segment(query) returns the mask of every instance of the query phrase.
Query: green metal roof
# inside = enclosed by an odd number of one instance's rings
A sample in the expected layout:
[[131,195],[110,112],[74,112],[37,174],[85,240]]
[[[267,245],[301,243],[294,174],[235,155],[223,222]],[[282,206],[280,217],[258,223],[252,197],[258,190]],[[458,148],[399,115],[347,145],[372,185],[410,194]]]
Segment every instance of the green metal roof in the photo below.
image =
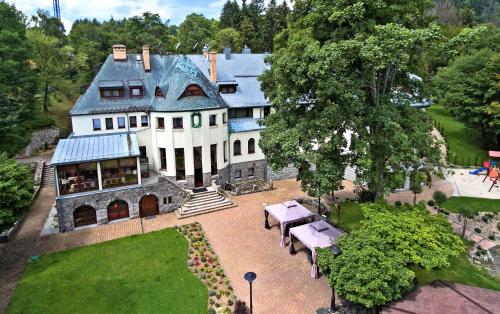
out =
[[88,136],[72,137],[60,140],[57,146],[51,161],[51,165],[73,164],[94,161],[132,157],[136,157],[140,155],[136,133],[116,133],[114,134],[108,134]]

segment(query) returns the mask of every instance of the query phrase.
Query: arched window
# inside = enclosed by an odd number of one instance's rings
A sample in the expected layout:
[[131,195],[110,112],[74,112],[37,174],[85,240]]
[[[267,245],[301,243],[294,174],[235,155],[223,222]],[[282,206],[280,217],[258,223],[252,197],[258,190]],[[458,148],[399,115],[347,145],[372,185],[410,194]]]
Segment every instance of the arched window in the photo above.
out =
[[240,140],[236,140],[233,145],[234,147],[233,152],[234,156],[241,155],[241,144]]
[[93,207],[86,205],[78,207],[73,213],[74,223],[75,228],[78,227],[87,225],[96,224],[97,222],[96,215],[96,211]]
[[127,202],[122,200],[115,200],[108,205],[107,210],[108,217],[108,221],[125,218],[129,217],[129,208]]
[[160,87],[158,85],[155,90],[155,97],[164,97],[164,95]]
[[248,153],[250,154],[255,153],[255,140],[252,138],[248,140]]
[[187,86],[187,87],[183,93],[180,98],[190,96],[207,96],[200,86],[195,84],[194,84]]

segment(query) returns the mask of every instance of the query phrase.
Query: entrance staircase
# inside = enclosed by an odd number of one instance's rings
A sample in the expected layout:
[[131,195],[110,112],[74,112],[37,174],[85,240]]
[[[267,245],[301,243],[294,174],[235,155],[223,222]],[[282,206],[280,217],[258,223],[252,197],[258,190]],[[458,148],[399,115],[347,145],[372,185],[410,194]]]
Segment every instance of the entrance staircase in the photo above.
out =
[[50,165],[51,164],[44,164],[43,168],[41,184],[41,187],[53,186],[55,185],[54,178],[54,174],[53,170]]
[[177,217],[180,219],[207,213],[224,209],[236,206],[232,201],[229,195],[219,191],[213,189],[203,192],[195,193],[191,194],[190,198],[185,202],[182,205],[176,212]]

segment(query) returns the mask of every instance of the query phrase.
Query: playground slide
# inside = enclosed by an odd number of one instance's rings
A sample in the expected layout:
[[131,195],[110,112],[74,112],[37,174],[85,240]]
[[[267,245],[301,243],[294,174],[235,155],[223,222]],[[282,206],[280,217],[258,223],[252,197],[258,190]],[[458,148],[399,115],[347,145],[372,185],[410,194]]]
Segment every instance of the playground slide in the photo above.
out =
[[470,171],[469,173],[473,175],[479,175],[481,172],[486,171],[489,169],[485,167],[481,167],[481,168],[474,170]]

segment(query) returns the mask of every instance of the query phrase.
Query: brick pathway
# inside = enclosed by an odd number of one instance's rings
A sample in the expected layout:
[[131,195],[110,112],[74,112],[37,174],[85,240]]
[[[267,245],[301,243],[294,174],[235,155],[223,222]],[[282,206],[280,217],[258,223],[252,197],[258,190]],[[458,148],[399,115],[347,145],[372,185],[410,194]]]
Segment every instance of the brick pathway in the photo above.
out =
[[39,233],[43,226],[50,210],[53,205],[55,196],[55,190],[51,187],[40,189],[37,199],[35,200],[13,239],[7,244],[2,247],[0,258],[0,313],[6,312],[5,311],[11,296],[16,286],[18,278],[24,269],[31,255],[35,254],[39,251],[38,246]]
[[254,284],[254,313],[313,313],[317,308],[329,305],[330,290],[324,277],[315,280],[309,277],[310,266],[307,261],[305,252],[301,251],[295,256],[288,255],[288,248],[279,247],[279,230],[276,225],[269,231],[263,228],[263,203],[271,204],[305,195],[300,191],[299,184],[294,180],[275,181],[275,190],[236,197],[233,199],[239,206],[221,211],[180,220],[172,213],[157,216],[153,219],[135,219],[67,233],[50,235],[40,239],[38,236],[54,200],[54,191],[50,189],[42,189],[28,216],[15,239],[6,246],[1,262],[0,279],[1,290],[0,313],[5,310],[20,273],[24,270],[27,261],[31,255],[63,250],[92,244],[141,233],[154,231],[198,220],[202,225],[227,274],[231,281],[238,297],[248,302],[249,295],[248,284],[243,278],[243,274],[248,271],[257,272],[257,279]]

